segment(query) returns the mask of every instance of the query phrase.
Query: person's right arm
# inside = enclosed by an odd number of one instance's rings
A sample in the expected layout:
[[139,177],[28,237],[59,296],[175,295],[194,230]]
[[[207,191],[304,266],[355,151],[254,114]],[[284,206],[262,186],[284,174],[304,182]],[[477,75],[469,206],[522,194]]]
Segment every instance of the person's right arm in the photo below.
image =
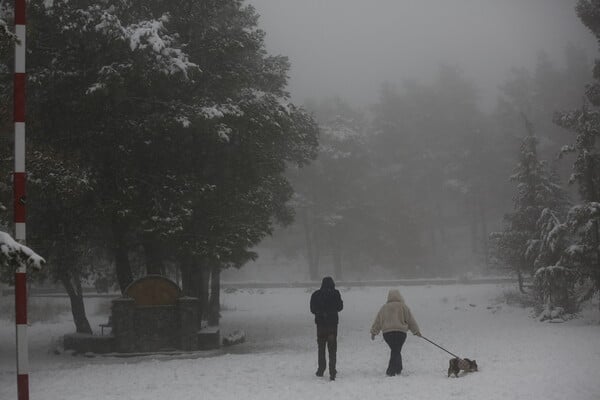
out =
[[370,330],[372,340],[381,331],[382,321],[382,310],[380,309],[374,321]]

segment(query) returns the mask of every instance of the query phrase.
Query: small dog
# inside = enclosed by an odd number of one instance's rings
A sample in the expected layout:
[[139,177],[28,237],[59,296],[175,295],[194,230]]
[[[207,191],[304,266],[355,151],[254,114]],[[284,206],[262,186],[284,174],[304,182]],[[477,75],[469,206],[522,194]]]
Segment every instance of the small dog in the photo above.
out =
[[448,377],[450,377],[452,373],[458,378],[458,374],[461,370],[467,372],[473,372],[479,370],[477,365],[476,360],[471,360],[467,358],[462,359],[460,358],[454,358],[449,360]]

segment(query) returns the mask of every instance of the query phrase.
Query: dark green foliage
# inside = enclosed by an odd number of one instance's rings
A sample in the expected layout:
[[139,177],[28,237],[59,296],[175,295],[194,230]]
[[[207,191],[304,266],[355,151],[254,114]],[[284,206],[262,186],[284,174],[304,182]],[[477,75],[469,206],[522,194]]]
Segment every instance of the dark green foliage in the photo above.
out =
[[[570,245],[565,246],[560,260],[556,267],[549,266],[545,269],[540,268],[540,280],[545,282],[546,292],[551,292],[547,287],[555,287],[561,302],[568,303],[565,299],[576,298],[576,305],[600,290],[600,151],[597,138],[600,132],[600,115],[597,107],[600,103],[599,98],[600,62],[596,61],[593,73],[595,81],[587,86],[586,96],[591,105],[585,104],[578,110],[568,112],[556,113],[554,121],[557,125],[575,134],[574,143],[562,147],[561,155],[571,153],[575,155],[570,183],[577,184],[581,202],[570,209],[560,230],[568,232]],[[581,0],[577,2],[576,11],[583,24],[589,28],[596,37],[600,39],[600,2],[596,0]],[[578,294],[568,293],[571,289],[578,289]],[[568,312],[573,312],[572,308],[560,304],[562,308],[571,308]]]
[[577,270],[559,265],[555,266],[542,267],[537,270],[534,277],[534,286],[536,290],[538,311],[540,320],[554,319],[571,315],[579,310],[579,305],[575,293],[575,289],[578,278]]
[[[28,11],[28,157],[31,161],[30,233],[57,261],[52,272],[55,279],[81,279],[91,272],[87,258],[107,254],[115,263],[117,280],[122,291],[134,276],[145,271],[136,271],[130,260],[145,253],[146,271],[165,273],[165,268],[191,256],[195,269],[239,267],[255,256],[250,249],[272,231],[274,223],[288,224],[294,216],[287,203],[293,191],[283,174],[288,164],[305,165],[316,155],[317,125],[307,113],[291,104],[285,89],[289,64],[285,57],[268,55],[264,48],[264,32],[257,28],[258,17],[253,8],[238,0],[181,2],[56,0],[30,3]],[[2,78],[0,97],[5,98],[10,84]],[[10,46],[6,35],[0,37],[1,51]]]
[[311,280],[319,280],[319,264],[323,258],[327,257],[333,262],[335,279],[343,279],[345,270],[361,257],[370,256],[371,242],[378,235],[368,225],[362,223],[366,214],[370,212],[366,190],[370,162],[367,151],[366,121],[364,116],[337,97],[311,106],[320,125],[319,150],[316,160],[308,167],[291,169],[289,174],[295,188],[294,206],[299,216],[305,248],[304,252],[308,261]]
[[[478,106],[478,93],[457,69],[449,66],[441,66],[436,81],[429,85],[407,82],[401,90],[386,85],[381,92],[380,100],[374,107],[374,131],[371,147],[374,155],[375,172],[371,178],[373,201],[389,228],[383,236],[397,252],[389,259],[390,263],[405,265],[408,273],[413,274],[416,264],[432,271],[452,265],[485,264],[486,254],[485,241],[489,216],[487,212],[496,200],[497,185],[492,185],[501,160],[494,147],[495,142],[484,115]],[[445,269],[444,273],[456,272]]]
[[[568,203],[566,192],[562,189],[555,174],[548,171],[545,162],[538,160],[537,147],[538,140],[533,134],[533,129],[528,120],[524,119],[529,133],[523,138],[521,144],[518,163],[511,178],[516,185],[516,192],[513,198],[513,211],[505,216],[505,226],[503,231],[491,233],[490,237],[493,247],[494,255],[500,264],[506,267],[518,276],[520,289],[523,290],[523,279],[525,275],[532,276],[539,266],[553,265],[559,258],[560,251],[555,250],[555,242],[548,242],[557,238],[547,236],[554,226],[553,221],[559,224],[556,218],[564,213]],[[552,263],[544,264],[549,258],[553,259]]]

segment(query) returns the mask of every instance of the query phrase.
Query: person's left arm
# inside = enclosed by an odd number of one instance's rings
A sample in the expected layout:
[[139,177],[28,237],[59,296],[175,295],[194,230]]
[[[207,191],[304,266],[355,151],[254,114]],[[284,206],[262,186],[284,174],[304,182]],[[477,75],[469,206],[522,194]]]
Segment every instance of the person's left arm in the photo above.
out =
[[405,305],[406,318],[408,326],[412,333],[417,336],[421,336],[421,333],[418,325],[411,312],[409,308]]
[[311,313],[315,314],[319,311],[317,309],[316,292],[313,292],[310,299],[310,309]]

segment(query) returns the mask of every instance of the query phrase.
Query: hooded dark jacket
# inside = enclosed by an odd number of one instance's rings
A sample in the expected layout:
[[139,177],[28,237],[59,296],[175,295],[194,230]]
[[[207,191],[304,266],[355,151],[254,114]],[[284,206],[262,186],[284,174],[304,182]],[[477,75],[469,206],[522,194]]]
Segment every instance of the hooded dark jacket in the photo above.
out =
[[338,312],[343,309],[343,302],[339,291],[335,289],[335,285],[333,279],[330,277],[323,278],[321,288],[313,293],[310,300],[310,310],[315,316],[315,323],[319,326],[336,327],[339,321]]

